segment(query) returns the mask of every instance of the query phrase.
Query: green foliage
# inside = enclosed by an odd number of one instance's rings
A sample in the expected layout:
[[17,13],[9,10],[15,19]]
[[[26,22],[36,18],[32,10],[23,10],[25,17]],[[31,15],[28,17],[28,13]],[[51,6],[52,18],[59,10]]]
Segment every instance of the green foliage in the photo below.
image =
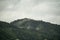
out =
[[20,19],[22,20],[17,20],[10,23],[10,24],[5,22],[1,22],[0,20],[0,40],[60,40],[60,25],[53,24],[46,22],[42,21],[38,21],[30,19]]
[[11,26],[8,24],[10,23],[0,22],[0,40],[15,40],[17,38],[16,35],[12,30]]
[[[13,22],[10,23],[16,27],[18,28],[15,30],[14,30],[20,40],[60,40],[59,36],[60,38],[60,25],[52,24],[47,22],[41,21],[37,21],[30,19],[23,19],[19,20],[21,21],[17,20]],[[26,27],[31,27],[29,29]],[[22,27],[24,28],[21,28]],[[38,29],[37,30],[37,28],[38,28]]]

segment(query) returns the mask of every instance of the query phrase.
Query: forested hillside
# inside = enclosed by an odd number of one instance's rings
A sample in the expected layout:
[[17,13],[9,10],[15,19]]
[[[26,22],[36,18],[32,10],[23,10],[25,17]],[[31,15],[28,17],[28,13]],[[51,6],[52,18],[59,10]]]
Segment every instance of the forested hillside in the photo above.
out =
[[32,20],[34,19],[23,18],[25,19],[19,19],[14,21],[10,23],[0,21],[0,40],[60,40],[60,25],[50,23],[42,21]]

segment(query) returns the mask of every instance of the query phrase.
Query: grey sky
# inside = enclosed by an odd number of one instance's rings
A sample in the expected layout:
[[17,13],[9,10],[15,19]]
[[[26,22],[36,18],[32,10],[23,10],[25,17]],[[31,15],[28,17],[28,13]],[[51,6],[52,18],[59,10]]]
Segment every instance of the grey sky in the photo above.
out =
[[26,18],[24,17],[29,18],[31,18],[37,20],[42,20],[53,23],[58,24],[60,24],[60,0],[0,0],[0,20],[10,22],[17,19]]

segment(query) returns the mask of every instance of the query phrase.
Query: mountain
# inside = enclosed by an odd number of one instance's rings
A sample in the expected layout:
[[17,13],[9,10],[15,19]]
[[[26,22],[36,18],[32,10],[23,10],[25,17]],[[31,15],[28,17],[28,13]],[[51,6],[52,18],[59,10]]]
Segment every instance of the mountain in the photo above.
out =
[[19,19],[14,21],[10,23],[0,21],[0,40],[60,40],[60,25],[54,24],[47,22],[35,20],[27,18],[23,18],[25,19]]
[[27,18],[23,18],[25,19],[19,19],[12,22],[9,24],[13,26],[13,30],[17,36],[20,40],[60,40],[60,25],[49,23],[50,22],[39,21]]
[[12,27],[9,23],[0,21],[0,40],[13,40],[17,39],[17,37],[15,33],[13,32]]

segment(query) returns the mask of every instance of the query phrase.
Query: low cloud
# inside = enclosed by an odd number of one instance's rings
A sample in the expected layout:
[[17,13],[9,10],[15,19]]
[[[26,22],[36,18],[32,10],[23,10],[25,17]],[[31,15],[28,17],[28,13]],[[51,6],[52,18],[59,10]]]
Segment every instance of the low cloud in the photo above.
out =
[[10,22],[17,19],[26,18],[24,17],[31,18],[37,20],[42,20],[46,21],[57,24],[60,24],[60,20],[59,22],[60,18],[59,19],[60,15],[60,0],[0,0],[0,20],[1,20],[5,21]]

